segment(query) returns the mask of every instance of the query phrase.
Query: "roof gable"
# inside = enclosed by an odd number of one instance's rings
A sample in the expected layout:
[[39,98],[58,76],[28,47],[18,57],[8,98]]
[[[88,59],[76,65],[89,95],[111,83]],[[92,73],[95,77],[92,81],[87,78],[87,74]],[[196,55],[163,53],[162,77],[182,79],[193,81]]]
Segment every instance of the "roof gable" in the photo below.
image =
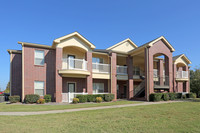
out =
[[96,48],[95,45],[94,45],[85,38],[80,34],[78,32],[74,32],[74,33],[69,34],[62,37],[58,38],[53,41],[52,47],[54,47],[54,49],[57,45],[58,44],[65,40],[69,39],[70,38],[75,37],[79,39],[85,43],[86,44],[92,49]]
[[186,54],[180,54],[182,55],[175,56],[174,55],[173,60],[175,64],[180,62],[182,59],[185,63],[190,64],[191,64],[191,61],[187,58],[188,57],[184,55]]
[[137,45],[128,38],[129,39],[126,39],[110,47],[105,50],[109,50],[117,52],[126,53],[127,53],[132,50],[138,47],[137,46]]

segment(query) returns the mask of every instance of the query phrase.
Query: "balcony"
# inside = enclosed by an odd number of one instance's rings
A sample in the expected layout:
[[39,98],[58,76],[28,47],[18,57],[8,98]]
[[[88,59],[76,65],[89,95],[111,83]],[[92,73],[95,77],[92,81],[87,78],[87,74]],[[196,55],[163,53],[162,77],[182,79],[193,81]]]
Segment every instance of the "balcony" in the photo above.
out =
[[67,58],[63,58],[62,63],[62,70],[59,71],[60,74],[65,75],[73,74],[74,75],[90,75],[90,72],[87,71],[87,61],[84,59],[77,59]]
[[97,63],[92,63],[92,71],[95,73],[110,73],[110,65],[109,64]]
[[157,89],[169,89],[169,77],[166,75],[165,75],[161,77],[159,76],[157,76],[157,80],[154,80],[154,88]]
[[117,69],[117,74],[122,75],[127,75],[127,66],[119,66],[118,64]]
[[176,75],[176,79],[184,79],[182,80],[187,79],[188,79],[188,71],[177,71]]

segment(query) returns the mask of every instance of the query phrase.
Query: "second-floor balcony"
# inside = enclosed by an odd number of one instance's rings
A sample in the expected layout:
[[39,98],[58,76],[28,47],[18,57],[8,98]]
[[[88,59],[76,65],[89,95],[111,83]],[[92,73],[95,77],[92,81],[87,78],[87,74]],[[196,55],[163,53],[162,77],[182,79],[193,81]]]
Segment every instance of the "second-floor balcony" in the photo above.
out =
[[177,71],[176,76],[177,79],[188,79],[188,71]]
[[122,75],[127,75],[127,66],[121,66],[117,65],[117,74]]
[[62,66],[62,70],[80,70],[87,71],[87,61],[84,59],[75,59],[67,58],[63,58]]
[[92,71],[98,73],[110,73],[110,64],[96,63],[92,63]]

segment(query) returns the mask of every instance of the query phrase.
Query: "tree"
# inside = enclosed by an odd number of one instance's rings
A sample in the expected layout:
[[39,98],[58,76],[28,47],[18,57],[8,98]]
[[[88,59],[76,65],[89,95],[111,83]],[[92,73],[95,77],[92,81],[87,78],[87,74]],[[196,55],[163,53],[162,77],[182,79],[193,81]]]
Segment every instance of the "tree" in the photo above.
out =
[[8,82],[7,84],[6,91],[5,89],[4,93],[10,93],[10,82]]
[[193,92],[197,94],[197,97],[200,97],[200,68],[195,68],[194,70],[190,70],[190,86],[191,92]]

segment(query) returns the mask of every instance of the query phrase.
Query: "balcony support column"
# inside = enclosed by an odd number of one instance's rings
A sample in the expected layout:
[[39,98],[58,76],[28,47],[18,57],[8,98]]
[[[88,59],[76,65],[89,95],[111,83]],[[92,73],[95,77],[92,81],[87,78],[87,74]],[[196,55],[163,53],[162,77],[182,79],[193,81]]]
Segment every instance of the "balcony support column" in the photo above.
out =
[[127,67],[128,77],[127,85],[128,87],[127,91],[127,95],[128,97],[126,98],[131,99],[132,99],[134,95],[133,86],[134,88],[133,75],[133,57],[132,57],[129,55],[126,60],[128,62],[126,62],[128,69]]
[[160,59],[158,61],[158,72],[160,84],[160,86],[163,86],[164,85],[164,81],[162,80],[164,79],[163,76],[164,78],[163,71],[164,71],[163,66],[163,61],[164,60]]
[[111,58],[110,56],[111,62],[111,93],[115,95],[114,100],[118,99],[117,98],[117,76],[116,72],[118,71],[116,71],[117,65],[117,58],[116,53],[111,53]]
[[88,51],[87,51],[86,55],[87,65],[87,69],[90,73],[90,75],[86,77],[86,86],[88,94],[92,94],[93,92],[93,86],[92,71],[92,52]]
[[173,89],[174,92],[178,92],[176,82],[176,77],[177,69],[176,71],[177,67],[176,69],[176,64],[173,64],[173,87],[174,91]]
[[188,71],[188,81],[186,81],[186,92],[190,92],[190,72],[188,66],[186,66],[183,68],[187,73]]
[[62,68],[62,55],[63,49],[61,48],[56,48],[56,65],[55,70],[56,68],[55,73],[55,99],[57,103],[62,102],[62,78],[60,74],[59,76],[59,70],[63,69]]

